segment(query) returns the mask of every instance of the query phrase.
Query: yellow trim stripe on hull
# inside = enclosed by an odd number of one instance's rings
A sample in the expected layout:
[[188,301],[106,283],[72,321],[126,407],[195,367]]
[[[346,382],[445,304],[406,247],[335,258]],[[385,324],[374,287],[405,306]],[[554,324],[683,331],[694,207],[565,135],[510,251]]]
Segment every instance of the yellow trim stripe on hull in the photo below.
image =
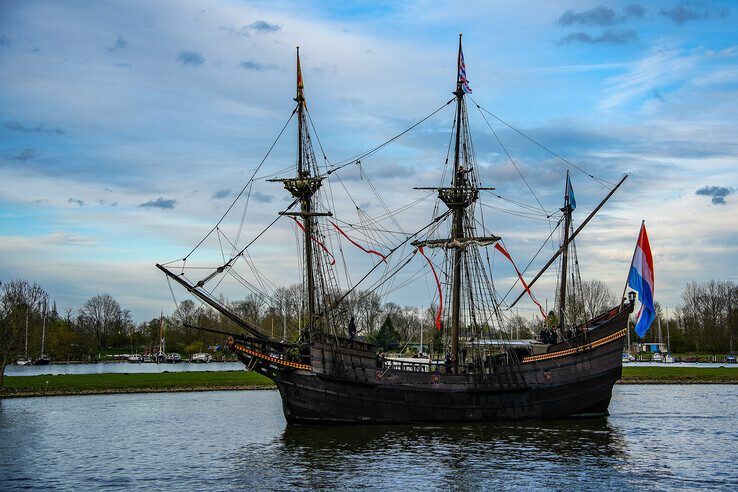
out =
[[310,365],[297,363],[283,360],[284,359],[275,358],[247,348],[239,344],[234,343],[232,347],[234,349],[242,352],[250,356],[259,358],[278,365],[297,369],[308,370],[312,369]]
[[573,354],[587,351],[605,344],[622,337],[626,335],[626,328],[619,331],[608,336],[590,343],[569,349],[534,356],[530,356],[523,358],[523,363],[535,362],[555,358],[561,357]]

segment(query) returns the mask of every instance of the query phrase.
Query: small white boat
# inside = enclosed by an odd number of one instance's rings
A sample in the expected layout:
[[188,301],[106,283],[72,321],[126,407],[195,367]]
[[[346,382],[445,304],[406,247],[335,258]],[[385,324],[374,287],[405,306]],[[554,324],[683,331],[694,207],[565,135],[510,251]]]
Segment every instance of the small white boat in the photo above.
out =
[[128,362],[133,363],[142,363],[143,361],[143,357],[139,354],[133,354],[128,356]]
[[169,363],[177,363],[182,362],[182,359],[179,353],[171,353],[166,355],[166,362]]
[[659,352],[655,352],[652,356],[651,361],[654,362],[661,362],[663,361],[663,357],[661,353]]
[[212,358],[212,356],[208,353],[194,353],[190,358],[190,362],[193,363],[207,363],[211,362]]
[[19,367],[20,366],[32,365],[32,360],[25,358],[19,358],[16,363]]
[[675,361],[674,357],[670,354],[668,353],[664,355],[663,358],[662,362],[667,363],[674,363]]
[[634,362],[636,361],[636,357],[627,353],[623,353],[622,356],[622,361],[623,363],[630,362]]

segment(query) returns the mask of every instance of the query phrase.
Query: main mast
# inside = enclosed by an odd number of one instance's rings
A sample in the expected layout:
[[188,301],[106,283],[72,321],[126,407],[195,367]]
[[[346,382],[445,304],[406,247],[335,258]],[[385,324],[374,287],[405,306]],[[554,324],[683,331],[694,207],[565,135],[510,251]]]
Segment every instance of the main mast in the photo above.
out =
[[467,153],[469,149],[466,143],[466,126],[464,96],[470,90],[466,76],[460,33],[457,61],[456,89],[453,93],[456,98],[454,161],[453,175],[450,187],[426,188],[415,188],[423,190],[436,190],[440,199],[451,211],[452,222],[449,238],[415,241],[411,244],[417,247],[437,247],[453,251],[452,257],[451,274],[450,350],[449,355],[454,369],[458,369],[459,357],[459,338],[461,326],[462,292],[462,270],[464,266],[465,256],[469,247],[490,245],[500,239],[498,236],[475,236],[473,221],[467,223],[467,209],[478,199],[480,190],[493,190],[494,188],[479,187],[475,178],[470,178],[472,171],[472,164]]
[[[465,183],[464,170],[460,162],[460,155],[462,111],[464,92],[461,78],[462,56],[462,34],[459,34],[459,45],[457,57],[456,91],[454,93],[457,102],[456,119],[456,129],[454,155],[454,169],[452,185],[457,197],[462,193],[462,188]],[[452,271],[451,335],[451,360],[454,367],[458,367],[460,315],[462,247],[454,248]],[[451,238],[452,242],[462,240],[464,235],[463,224],[465,209],[465,205],[457,204],[452,210],[452,219]]]

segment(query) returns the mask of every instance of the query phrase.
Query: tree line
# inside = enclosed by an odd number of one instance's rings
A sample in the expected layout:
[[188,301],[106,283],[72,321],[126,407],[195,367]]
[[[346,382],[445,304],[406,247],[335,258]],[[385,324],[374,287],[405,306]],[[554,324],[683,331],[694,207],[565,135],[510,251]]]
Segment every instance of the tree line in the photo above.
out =
[[[78,308],[69,307],[60,312],[48,293],[38,283],[17,279],[0,283],[0,363],[4,366],[25,355],[32,358],[47,354],[54,360],[92,361],[104,354],[115,352],[140,353],[158,350],[160,318],[136,324],[129,311],[108,293],[91,296]],[[664,343],[667,323],[673,352],[726,353],[734,339],[738,322],[738,288],[733,281],[713,281],[688,283],[682,293],[682,304],[669,313],[657,306],[658,318],[644,341],[658,342],[657,324],[661,323]],[[382,301],[378,293],[357,291],[350,293],[341,305],[337,324],[344,332],[353,316],[359,336],[376,343],[385,349],[401,349],[408,340],[418,341],[422,330],[426,347],[432,339],[436,352],[444,349],[443,334],[434,328],[435,306],[421,308]],[[194,327],[237,333],[239,329],[217,311],[185,299],[170,313],[163,317],[167,352],[190,354],[223,344],[225,336],[200,330]],[[302,317],[304,303],[302,286],[295,285],[278,289],[270,302],[253,294],[236,301],[220,300],[240,316],[258,326],[266,334],[288,342],[296,339],[304,321]],[[619,301],[601,280],[582,281],[582,287],[567,303],[567,321],[579,322],[592,317]],[[499,338],[533,338],[542,326],[540,318],[532,320],[510,314],[501,330],[494,334]],[[551,312],[548,323],[555,323],[555,313]],[[633,332],[632,341],[638,340]]]

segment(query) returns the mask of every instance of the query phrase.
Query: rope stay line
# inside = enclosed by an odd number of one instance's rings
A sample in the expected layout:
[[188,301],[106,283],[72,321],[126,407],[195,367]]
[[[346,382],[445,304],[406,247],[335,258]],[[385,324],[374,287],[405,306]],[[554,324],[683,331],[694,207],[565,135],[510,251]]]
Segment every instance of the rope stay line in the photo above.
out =
[[515,162],[500,138],[485,116],[478,104],[477,109],[490,130],[493,134],[498,143],[506,155],[509,161],[513,166],[518,174],[521,178],[543,211],[547,216],[551,216],[545,208],[539,198],[534,191]]
[[523,137],[558,159],[573,167],[597,182],[608,190],[616,184],[601,178],[599,178],[555,152],[543,144],[540,143],[522,131],[505,121],[501,118],[490,111],[483,107],[475,100],[470,96],[468,96],[481,112],[483,111]]
[[248,187],[252,184],[257,173],[271,153],[291,121],[297,111],[297,108],[295,108],[264,156],[259,164],[252,174],[251,178],[247,182],[240,191],[215,225],[196,245],[182,260],[186,260],[216,229],[222,222]]
[[408,128],[392,137],[388,140],[365,152],[339,162],[326,172],[327,176],[349,165],[356,163],[380,150],[426,121],[455,101],[455,98],[448,101],[431,113],[421,119]]
[[[375,271],[384,262],[377,262],[364,276],[345,292],[329,306],[326,309],[326,311],[332,311],[352,292],[357,289],[359,285]],[[401,243],[392,248],[385,256],[388,257],[403,246],[407,244],[411,239],[451,214],[451,210],[446,212],[407,238]],[[384,276],[388,278],[391,276]]]

